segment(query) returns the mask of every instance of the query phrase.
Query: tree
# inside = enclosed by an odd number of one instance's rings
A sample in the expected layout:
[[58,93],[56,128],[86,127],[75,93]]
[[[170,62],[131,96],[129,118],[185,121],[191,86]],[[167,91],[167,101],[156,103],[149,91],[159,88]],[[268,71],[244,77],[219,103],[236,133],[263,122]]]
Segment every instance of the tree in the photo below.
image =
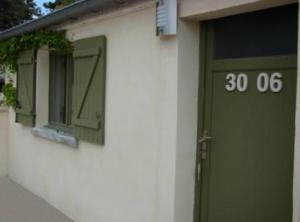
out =
[[14,26],[25,22],[33,19],[36,17],[41,15],[41,11],[40,10],[36,5],[34,1],[35,0],[1,0],[0,7],[0,31],[10,28]]
[[31,20],[34,16],[38,17],[42,15],[41,10],[37,5],[36,6],[35,0],[25,0],[25,3],[27,7],[26,8],[26,20]]
[[52,2],[51,1],[47,3],[44,3],[43,6],[52,12],[53,11],[63,7],[70,4],[74,3],[75,2],[79,0],[54,0],[56,1]]

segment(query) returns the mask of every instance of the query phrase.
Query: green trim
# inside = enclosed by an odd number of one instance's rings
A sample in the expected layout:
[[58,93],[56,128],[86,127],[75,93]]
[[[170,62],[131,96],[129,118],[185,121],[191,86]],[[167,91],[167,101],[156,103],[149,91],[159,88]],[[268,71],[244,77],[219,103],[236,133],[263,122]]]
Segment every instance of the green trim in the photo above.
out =
[[74,58],[83,57],[94,56],[98,56],[100,54],[101,50],[102,49],[87,49],[85,50],[78,50],[74,51],[73,56]]
[[214,60],[212,62],[212,70],[215,71],[238,70],[242,69],[251,70],[256,69],[256,67],[263,67],[266,69],[271,69],[282,68],[280,69],[289,68],[296,68],[295,64],[297,64],[297,55],[286,55],[288,56],[284,56],[262,57],[248,58],[236,59]]
[[[210,124],[212,116],[211,110],[213,102],[212,99],[213,95],[211,90],[213,86],[212,75],[207,75],[207,73],[210,73],[212,69],[212,65],[214,48],[213,42],[214,42],[213,30],[212,27],[211,22],[207,22],[206,37],[207,38],[205,56],[203,61],[206,65],[204,72],[204,79],[205,88],[204,95],[203,116],[202,129],[205,130],[211,131]],[[203,222],[208,220],[208,209],[207,205],[208,197],[208,178],[209,158],[209,151],[207,154],[207,160],[201,161],[201,165],[200,200],[199,210],[200,212],[200,221]],[[207,149],[210,150],[210,144],[207,144]],[[199,136],[203,133],[201,131]]]
[[[200,65],[199,66],[199,84],[198,93],[199,97],[198,102],[198,116],[197,137],[197,141],[200,139],[203,128],[204,115],[205,95],[205,73],[206,65],[205,61],[207,44],[207,26],[206,22],[201,22],[200,25],[200,35],[199,53],[200,51],[199,61]],[[198,165],[201,164],[201,156],[199,143],[197,142],[196,164],[195,173],[195,190],[194,213],[194,222],[199,222],[200,220],[200,198],[201,174],[199,179],[198,170]]]

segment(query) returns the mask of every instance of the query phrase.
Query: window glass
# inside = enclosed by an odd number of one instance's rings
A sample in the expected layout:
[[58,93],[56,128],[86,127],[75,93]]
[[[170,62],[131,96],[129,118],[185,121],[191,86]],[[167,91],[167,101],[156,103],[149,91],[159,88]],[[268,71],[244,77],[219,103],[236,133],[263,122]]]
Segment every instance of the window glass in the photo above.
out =
[[215,59],[237,58],[254,57],[271,56],[293,54],[297,54],[298,16],[298,4],[292,4],[286,6],[249,13],[218,19],[214,21],[215,37]]
[[70,90],[71,81],[70,77],[71,73],[70,64],[70,60],[71,56],[64,54],[55,53],[51,53],[50,58],[50,81],[49,104],[49,119],[50,123],[63,124],[69,124],[69,115],[70,115],[69,111],[70,105],[69,106],[70,100],[70,94],[71,88]]

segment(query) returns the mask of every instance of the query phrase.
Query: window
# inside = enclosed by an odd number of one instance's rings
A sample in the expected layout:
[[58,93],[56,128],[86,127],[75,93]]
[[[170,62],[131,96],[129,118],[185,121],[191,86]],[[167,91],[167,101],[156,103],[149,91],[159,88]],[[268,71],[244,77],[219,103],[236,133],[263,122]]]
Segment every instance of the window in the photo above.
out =
[[73,68],[72,55],[59,52],[50,52],[50,76],[49,83],[50,81],[49,92],[49,122],[50,126],[59,129],[63,128],[64,130],[71,125],[71,109],[72,87],[72,82]]
[[214,20],[215,38],[215,59],[242,58],[252,57],[273,56],[293,54],[297,54],[298,24],[298,4],[292,4],[286,6],[238,15],[228,17]]
[[[62,52],[50,51],[49,98],[49,127],[58,130],[69,133],[78,139],[97,144],[104,144],[105,118],[105,91],[106,69],[106,37],[102,35],[78,40],[73,43],[74,50],[72,54],[67,54]],[[17,95],[16,122],[28,126],[35,126],[35,116],[40,114],[35,113],[35,105],[36,65],[39,61],[36,51],[28,50],[20,53],[18,60],[17,87]]]

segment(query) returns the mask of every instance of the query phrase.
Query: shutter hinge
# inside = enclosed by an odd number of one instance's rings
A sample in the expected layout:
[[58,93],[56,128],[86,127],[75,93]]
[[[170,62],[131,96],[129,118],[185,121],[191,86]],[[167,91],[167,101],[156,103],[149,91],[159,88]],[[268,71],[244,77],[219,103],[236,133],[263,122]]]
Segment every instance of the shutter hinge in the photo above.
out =
[[102,127],[102,123],[101,125],[102,120],[101,122],[102,118],[102,114],[101,116],[100,112],[96,112],[96,118],[98,122],[98,129],[101,129]]
[[97,120],[100,120],[101,118],[101,116],[100,112],[96,112],[96,114],[95,112]]
[[18,99],[16,102],[16,107],[17,109],[21,109],[22,106],[21,105],[20,101]]

